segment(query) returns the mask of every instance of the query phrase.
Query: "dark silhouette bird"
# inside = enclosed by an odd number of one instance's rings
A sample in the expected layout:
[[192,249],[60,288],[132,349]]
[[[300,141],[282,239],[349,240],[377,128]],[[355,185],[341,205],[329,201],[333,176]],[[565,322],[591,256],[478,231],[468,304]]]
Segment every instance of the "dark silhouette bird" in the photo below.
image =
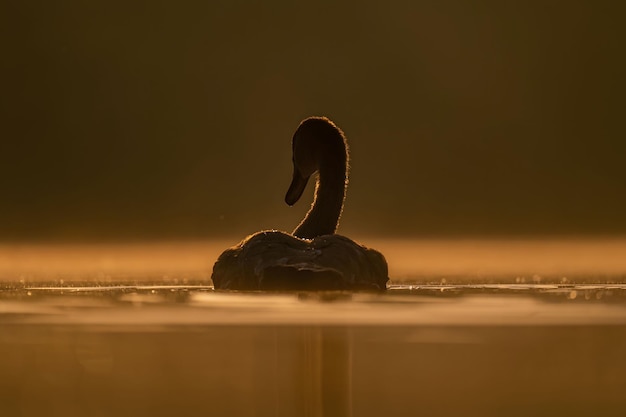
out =
[[343,132],[331,121],[324,117],[310,117],[301,122],[292,139],[294,173],[284,201],[291,206],[299,200],[309,179],[314,173],[318,173],[313,204],[303,220],[291,234],[278,231],[262,231],[249,236],[237,245],[224,251],[214,265],[212,279],[216,289],[247,290],[342,290],[361,289],[384,290],[388,279],[388,268],[384,256],[379,252],[361,245],[344,236],[335,234],[343,208],[348,179],[348,146]]

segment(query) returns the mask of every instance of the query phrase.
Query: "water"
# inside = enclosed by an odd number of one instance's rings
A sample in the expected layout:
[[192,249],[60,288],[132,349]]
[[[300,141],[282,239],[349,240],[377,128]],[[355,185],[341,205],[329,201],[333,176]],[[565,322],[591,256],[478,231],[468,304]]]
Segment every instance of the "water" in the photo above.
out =
[[389,260],[393,284],[387,293],[214,293],[206,275],[223,243],[176,243],[143,245],[0,247],[0,416],[193,416],[197,415],[268,416],[373,416],[454,415],[487,416],[515,415],[622,416],[626,406],[626,288],[623,241],[518,242],[454,241],[376,242]]

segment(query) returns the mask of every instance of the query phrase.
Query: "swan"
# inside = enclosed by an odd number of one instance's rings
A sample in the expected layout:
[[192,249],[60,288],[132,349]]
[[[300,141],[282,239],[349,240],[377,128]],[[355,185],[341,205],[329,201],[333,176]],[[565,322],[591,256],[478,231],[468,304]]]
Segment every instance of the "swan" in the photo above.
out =
[[317,172],[315,194],[311,208],[292,234],[271,230],[258,232],[247,237],[237,245],[226,250],[219,256],[213,268],[212,279],[215,289],[244,290],[352,290],[362,289],[385,290],[388,279],[388,269],[386,260],[380,252],[363,246],[344,236],[335,233],[343,208],[348,179],[348,147],[344,133],[327,117],[310,117],[301,122],[292,139],[293,165],[293,178],[284,200],[290,207],[299,200],[311,176]]

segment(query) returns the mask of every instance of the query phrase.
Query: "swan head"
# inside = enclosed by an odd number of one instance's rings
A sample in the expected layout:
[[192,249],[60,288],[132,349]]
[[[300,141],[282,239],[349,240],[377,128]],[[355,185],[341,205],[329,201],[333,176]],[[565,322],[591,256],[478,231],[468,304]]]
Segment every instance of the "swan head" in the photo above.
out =
[[305,189],[309,179],[315,172],[328,171],[338,176],[342,176],[344,183],[346,177],[347,155],[347,143],[343,132],[332,121],[325,117],[311,117],[302,121],[293,136],[292,143],[293,179],[285,197],[285,202],[290,206],[294,205],[300,198]]

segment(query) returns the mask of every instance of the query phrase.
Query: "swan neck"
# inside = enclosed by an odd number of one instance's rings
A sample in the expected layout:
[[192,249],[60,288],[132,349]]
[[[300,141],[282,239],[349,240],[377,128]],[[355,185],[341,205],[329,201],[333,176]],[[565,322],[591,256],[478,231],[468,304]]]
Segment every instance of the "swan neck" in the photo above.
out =
[[311,239],[322,235],[335,234],[342,211],[346,192],[347,180],[346,162],[344,161],[336,165],[321,165],[318,174],[314,199],[311,208],[299,226],[294,230],[293,235],[300,238]]

